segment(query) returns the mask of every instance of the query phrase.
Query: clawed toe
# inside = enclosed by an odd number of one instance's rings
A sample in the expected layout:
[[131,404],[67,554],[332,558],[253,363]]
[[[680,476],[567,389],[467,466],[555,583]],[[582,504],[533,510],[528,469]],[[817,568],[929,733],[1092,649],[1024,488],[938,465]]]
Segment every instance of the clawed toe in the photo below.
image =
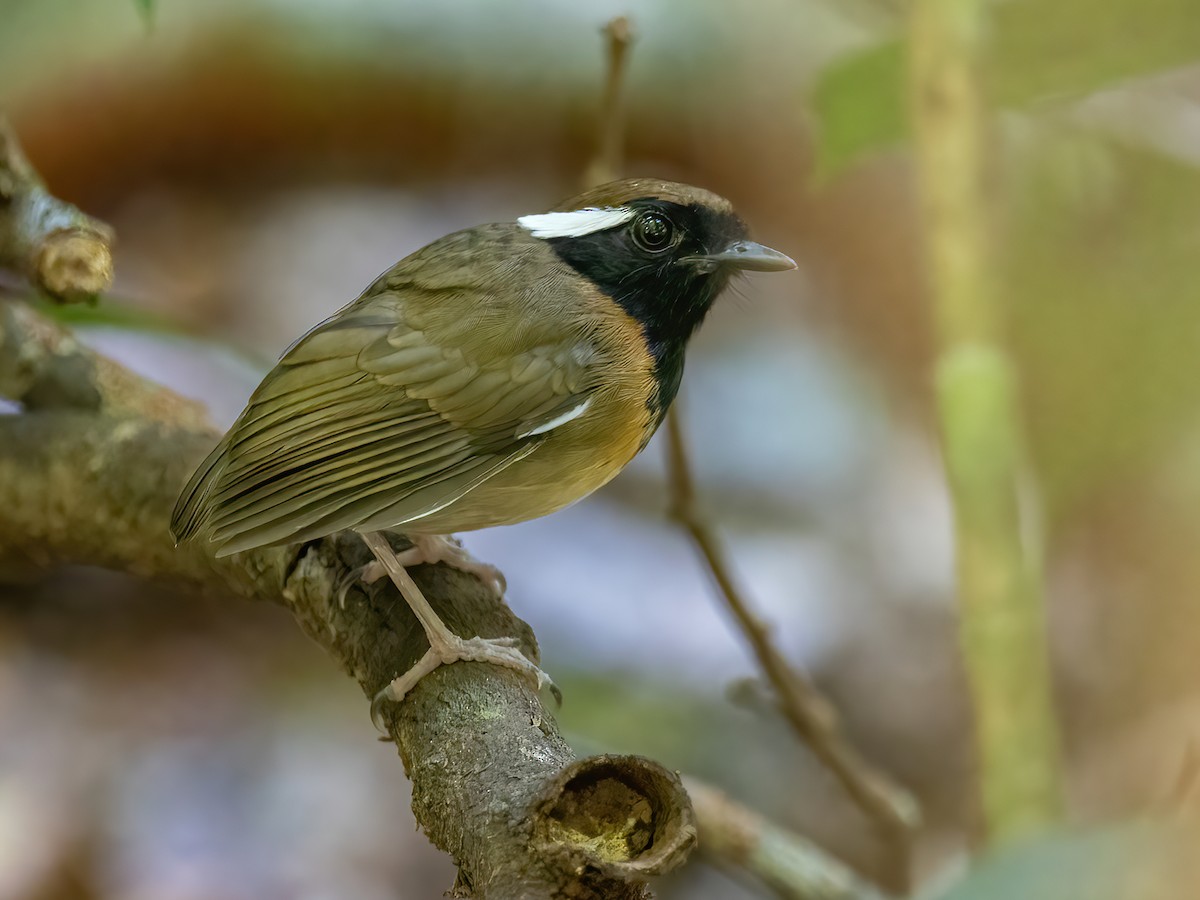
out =
[[393,550],[387,538],[381,532],[362,532],[362,539],[380,564],[379,569],[368,567],[358,574],[360,579],[368,582],[379,576],[380,569],[390,577],[423,628],[430,644],[429,648],[411,669],[399,676],[372,698],[371,717],[377,728],[383,730],[382,705],[389,701],[400,701],[425,676],[440,666],[460,661],[484,662],[518,670],[533,680],[539,692],[547,686],[560,704],[561,693],[546,674],[520,651],[518,641],[512,637],[463,639],[449,630],[413,580],[405,567],[425,563],[446,562],[496,586],[502,598],[505,585],[503,575],[495,567],[475,561],[453,538],[414,536],[413,547],[399,554]]
[[507,589],[507,583],[504,575],[499,568],[489,564],[479,564],[481,570],[475,574],[493,589],[501,599],[505,596]]
[[562,702],[561,691],[549,676],[520,651],[518,638],[509,636],[494,638],[475,637],[464,639],[451,635],[439,639],[414,666],[377,693],[371,702],[371,718],[377,729],[385,733],[381,711],[384,703],[401,701],[423,677],[440,666],[460,661],[483,662],[520,671],[530,677],[536,684],[538,692],[548,689],[560,707]]
[[561,690],[551,677],[539,668],[538,689],[540,695],[543,690],[548,690],[555,702],[556,708],[561,708],[563,704],[563,695]]
[[507,588],[506,580],[502,572],[493,565],[476,560],[463,546],[461,541],[453,536],[434,536],[418,535],[412,537],[413,546],[395,556],[398,562],[405,567],[442,563],[471,575],[493,589],[499,598],[503,598]]
[[339,607],[344,609],[349,591],[357,584],[370,585],[386,575],[386,570],[377,560],[373,560],[362,566],[348,571],[337,586],[336,593]]
[[530,660],[518,649],[519,643],[515,637],[505,637],[489,639],[477,637],[462,642],[459,659],[481,662],[517,669],[530,677],[535,683],[539,694],[545,689],[549,689],[557,704],[561,707],[562,699],[561,691],[548,674]]
[[529,672],[541,674],[540,670],[518,648],[518,640],[514,637],[507,636],[496,638],[475,637],[468,639],[456,638],[454,642],[446,646],[443,658],[444,663],[459,661],[485,662]]
[[387,734],[387,729],[382,716],[382,710],[383,704],[391,700],[390,684],[376,693],[372,699],[370,707],[370,719],[375,728],[382,734]]

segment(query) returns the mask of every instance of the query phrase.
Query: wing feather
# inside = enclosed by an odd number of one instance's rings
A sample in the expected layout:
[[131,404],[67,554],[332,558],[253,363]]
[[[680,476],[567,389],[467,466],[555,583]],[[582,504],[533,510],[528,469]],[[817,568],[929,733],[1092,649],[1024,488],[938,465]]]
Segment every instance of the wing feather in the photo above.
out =
[[[329,414],[338,415],[340,411],[333,408],[323,416],[295,422],[293,427],[276,429],[267,440],[261,434],[251,441],[243,441],[237,444],[238,456],[247,466],[248,473],[256,470],[257,465],[267,465],[286,456],[291,457],[325,446],[334,447],[334,442],[330,439],[328,418]],[[360,406],[339,417],[344,429],[340,437],[349,438],[382,427],[380,411],[383,403],[364,410]],[[430,415],[428,408],[414,406],[411,412],[398,411],[384,423],[388,427],[412,426],[415,421]]]
[[331,502],[348,494],[377,493],[379,485],[385,485],[389,491],[402,491],[405,487],[435,476],[440,470],[471,457],[470,451],[451,435],[421,443],[417,453],[398,459],[392,454],[382,454],[384,462],[380,458],[325,478],[311,478],[307,471],[300,473],[303,492],[296,492],[296,483],[289,479],[283,490],[276,490],[257,502],[242,502],[239,497],[229,502],[231,509],[213,520],[213,540],[223,542],[250,528],[277,522],[296,528],[310,524],[329,512]]
[[315,449],[288,452],[272,464],[243,475],[239,472],[226,488],[214,494],[214,500],[223,504],[236,500],[240,504],[248,504],[288,489],[288,475],[301,469],[314,484],[325,475],[345,475],[359,465],[376,460],[383,462],[392,459],[399,463],[419,451],[420,445],[446,437],[445,429],[413,430],[407,422],[396,426],[379,427],[369,436],[361,436],[357,439],[331,441]]
[[597,382],[589,362],[594,355],[575,340],[550,341],[536,328],[516,329],[526,343],[497,353],[486,346],[463,350],[461,317],[448,332],[438,333],[436,303],[444,302],[446,287],[426,291],[411,282],[395,290],[395,280],[377,282],[372,291],[321,324],[290,348],[257,390],[233,428],[199,468],[178,501],[171,527],[178,540],[206,531],[221,555],[267,544],[311,539],[346,528],[375,529],[411,523],[463,499],[472,489],[538,448],[552,428],[586,403]]

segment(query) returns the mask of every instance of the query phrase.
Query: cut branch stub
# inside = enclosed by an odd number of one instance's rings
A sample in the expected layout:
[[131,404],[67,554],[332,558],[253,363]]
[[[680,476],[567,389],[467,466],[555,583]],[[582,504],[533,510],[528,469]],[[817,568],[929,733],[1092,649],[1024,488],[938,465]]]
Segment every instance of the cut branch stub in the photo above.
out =
[[52,297],[71,302],[80,302],[94,297],[111,287],[114,275],[114,265],[110,244],[112,239],[111,233],[75,228],[54,232],[46,236],[32,259],[30,278]]
[[569,763],[546,787],[534,804],[532,817],[538,827],[533,839],[547,856],[562,858],[566,869],[581,872],[591,870],[613,878],[632,879],[669,872],[684,863],[695,844],[697,831],[691,803],[678,775],[649,760],[636,756],[600,755]]
[[113,260],[111,248],[114,237],[111,227],[49,193],[22,151],[12,130],[4,119],[0,117],[0,265],[24,273],[33,284],[52,298],[65,302],[80,302],[92,299],[111,285],[113,278]]

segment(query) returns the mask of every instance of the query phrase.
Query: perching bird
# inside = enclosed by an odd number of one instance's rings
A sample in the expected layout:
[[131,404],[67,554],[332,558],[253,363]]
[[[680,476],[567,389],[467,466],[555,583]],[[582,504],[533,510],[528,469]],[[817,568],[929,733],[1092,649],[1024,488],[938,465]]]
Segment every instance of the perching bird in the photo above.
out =
[[[178,542],[203,533],[221,556],[256,547],[312,540],[348,528],[359,533],[425,627],[431,650],[376,698],[400,700],[429,670],[459,660],[484,661],[525,671],[543,683],[549,679],[507,639],[462,638],[447,630],[404,567],[443,561],[503,583],[495,569],[474,561],[449,534],[534,519],[564,508],[606,484],[648,443],[678,390],[687,342],[736,270],[782,271],[796,266],[787,256],[749,240],[746,227],[725,199],[695,187],[649,179],[631,179],[598,186],[549,212],[451,233],[398,262],[354,301],[298,339],[264,379],[233,426],[188,482],[174,510],[170,529]],[[397,556],[380,532],[392,528],[407,534],[415,545]]]

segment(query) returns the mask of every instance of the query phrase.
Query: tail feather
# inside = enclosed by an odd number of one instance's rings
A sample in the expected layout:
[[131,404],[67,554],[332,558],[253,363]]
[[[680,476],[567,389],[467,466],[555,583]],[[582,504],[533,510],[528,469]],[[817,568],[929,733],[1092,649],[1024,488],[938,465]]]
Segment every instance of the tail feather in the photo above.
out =
[[179,496],[172,514],[170,531],[177,544],[189,540],[199,533],[209,519],[211,511],[208,501],[213,485],[224,466],[229,438],[223,438],[196,470]]

